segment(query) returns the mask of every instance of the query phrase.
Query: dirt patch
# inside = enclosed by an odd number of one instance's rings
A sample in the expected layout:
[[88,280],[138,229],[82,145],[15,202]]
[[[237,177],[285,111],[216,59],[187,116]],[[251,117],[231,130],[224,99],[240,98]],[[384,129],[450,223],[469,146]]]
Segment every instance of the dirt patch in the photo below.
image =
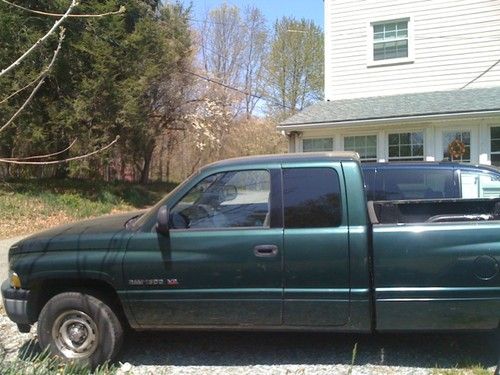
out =
[[24,235],[53,227],[76,220],[61,212],[44,217],[35,215],[27,221],[25,217],[18,218],[0,219],[0,239],[4,239],[17,236]]

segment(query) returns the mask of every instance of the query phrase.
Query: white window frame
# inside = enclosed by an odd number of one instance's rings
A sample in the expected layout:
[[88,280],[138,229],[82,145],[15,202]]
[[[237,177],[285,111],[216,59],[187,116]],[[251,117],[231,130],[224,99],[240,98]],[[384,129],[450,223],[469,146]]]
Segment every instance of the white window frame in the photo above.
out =
[[[367,38],[367,67],[371,67],[403,64],[414,63],[415,59],[414,48],[414,36],[413,17],[409,16],[410,17],[403,17],[390,19],[376,20],[368,23]],[[407,22],[408,26],[408,57],[395,58],[382,60],[374,60],[374,26],[377,25],[391,23],[396,23],[399,22]]]
[[453,126],[451,125],[439,128],[440,129],[436,128],[435,153],[436,157],[436,161],[443,161],[443,145],[444,133],[449,132],[463,132],[467,131],[470,132],[471,138],[471,144],[470,148],[471,156],[471,164],[479,163],[479,126],[474,126],[459,123]]
[[307,140],[327,139],[331,139],[332,141],[332,150],[324,151],[306,151],[309,152],[323,152],[334,151],[335,149],[335,142],[336,140],[334,136],[309,136],[301,138],[300,143],[300,152],[305,152],[304,149],[304,141]]
[[453,162],[460,163],[474,163],[473,148],[473,144],[474,140],[473,137],[477,135],[469,128],[458,127],[456,128],[446,128],[441,131],[441,135],[440,146],[441,148],[439,156],[439,160],[444,161],[452,161],[450,160],[444,160],[444,135],[447,133],[463,133],[468,132],[470,140],[469,141],[469,149],[470,157],[469,161],[453,160]]
[[491,165],[493,165],[492,155],[499,155],[500,153],[500,151],[492,151],[491,145],[493,140],[500,140],[499,138],[492,138],[491,135],[492,128],[500,128],[500,124],[498,125],[492,125],[488,127],[488,140],[489,156],[489,160]]
[[[360,159],[361,161],[372,162],[376,162],[378,161],[378,157],[379,139],[378,134],[368,134],[362,133],[364,134],[358,134],[355,133],[351,134],[347,134],[342,137],[342,149],[346,152],[345,145],[346,138],[351,137],[372,137],[374,136],[376,141],[375,152],[375,157],[373,158],[368,158],[364,159],[360,154]],[[351,151],[353,150],[348,150]]]
[[425,129],[401,129],[397,130],[386,130],[385,136],[386,138],[386,153],[388,162],[399,162],[407,160],[410,161],[417,158],[413,156],[408,157],[404,157],[390,158],[390,145],[389,138],[391,134],[416,133],[422,133],[423,137],[422,145],[423,149],[422,161],[426,161],[426,133]]

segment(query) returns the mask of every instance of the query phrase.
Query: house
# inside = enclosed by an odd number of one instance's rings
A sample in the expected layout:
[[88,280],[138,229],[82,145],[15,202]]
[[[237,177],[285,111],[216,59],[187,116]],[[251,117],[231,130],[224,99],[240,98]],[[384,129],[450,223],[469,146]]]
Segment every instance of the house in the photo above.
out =
[[448,160],[487,164],[500,165],[500,0],[324,0],[325,18],[325,101],[313,105],[279,124],[278,129],[288,135],[290,152],[341,150],[357,151],[363,161],[385,161],[418,160],[435,161]]

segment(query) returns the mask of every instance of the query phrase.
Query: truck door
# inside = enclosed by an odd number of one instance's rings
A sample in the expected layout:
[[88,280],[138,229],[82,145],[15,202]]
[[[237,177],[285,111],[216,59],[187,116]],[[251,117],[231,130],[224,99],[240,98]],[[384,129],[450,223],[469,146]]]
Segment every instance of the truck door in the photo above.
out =
[[283,168],[284,237],[285,256],[284,261],[284,324],[291,326],[339,326],[347,323],[349,312],[349,227],[347,221],[347,212],[344,181],[340,163],[334,165],[330,164],[313,168],[289,165]]
[[[128,244],[124,267],[129,290],[127,294],[129,305],[139,325],[143,327],[196,326],[280,325],[282,321],[282,301],[283,293],[282,280],[283,230],[281,212],[281,171],[277,170],[249,170],[220,172],[204,177],[177,202],[171,202],[170,229],[168,236],[153,231],[136,233]],[[279,199],[274,200],[275,191]]]

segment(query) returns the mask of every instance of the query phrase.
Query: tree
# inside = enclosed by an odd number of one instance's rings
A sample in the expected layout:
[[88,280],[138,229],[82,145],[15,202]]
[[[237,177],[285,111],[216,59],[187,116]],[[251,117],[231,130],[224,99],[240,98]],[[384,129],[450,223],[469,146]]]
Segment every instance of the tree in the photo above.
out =
[[268,95],[274,98],[274,102],[267,102],[270,113],[281,119],[297,112],[323,97],[324,56],[323,35],[321,29],[312,22],[304,19],[300,20],[285,17],[275,23],[274,32],[269,58],[267,62],[267,83]]
[[157,145],[157,141],[162,138],[162,134],[173,127],[177,127],[184,114],[183,108],[190,85],[191,77],[184,72],[191,65],[191,42],[189,26],[187,20],[189,11],[177,4],[161,6],[154,18],[145,18],[137,23],[135,30],[127,39],[126,46],[128,56],[131,60],[129,66],[124,69],[125,78],[119,85],[119,91],[122,104],[118,114],[117,120],[121,134],[126,134],[127,141],[124,146],[140,170],[140,180],[145,184],[148,180],[154,151]]
[[[76,163],[64,163],[57,169],[60,176],[98,177],[107,174],[123,177],[120,173],[128,168],[139,171],[143,181],[147,181],[156,140],[167,127],[174,126],[179,116],[181,102],[185,102],[184,93],[190,84],[189,76],[183,72],[191,60],[191,35],[187,19],[189,11],[178,4],[161,4],[157,1],[123,0],[89,0],[77,8],[80,13],[91,13],[125,6],[127,11],[123,16],[94,19],[83,17],[68,18],[65,22],[67,35],[60,55],[42,87],[8,133],[4,133],[10,139],[2,138],[0,146],[4,155],[25,155],[50,151],[54,149],[66,151],[56,155],[63,159],[96,147],[121,136],[119,147],[112,153]],[[21,32],[2,33],[8,40],[0,45],[10,46],[12,50],[0,49],[0,63],[21,51],[41,37],[53,20],[38,14],[27,19],[17,9],[0,12],[0,27],[20,28]],[[44,64],[57,41],[52,38],[47,41],[47,48],[39,48],[5,81],[0,80],[0,88],[19,87],[18,82],[29,82]],[[0,111],[0,119],[8,117],[22,102],[17,96],[7,103],[5,112]],[[39,8],[48,9],[67,4],[67,0],[54,3],[48,1],[39,3]],[[23,168],[26,173],[33,173],[29,168]],[[75,138],[79,140],[76,144],[72,143]]]
[[224,3],[208,13],[200,33],[200,41],[201,61],[203,69],[207,75],[223,85],[228,86],[223,90],[218,90],[222,95],[219,100],[225,100],[232,105],[235,116],[243,109],[247,118],[251,116],[259,100],[264,80],[262,73],[265,58],[267,54],[268,32],[265,19],[261,11],[254,7],[247,7],[242,11],[236,6],[231,6]]
[[[3,27],[0,32],[4,39],[2,44],[11,48],[3,48],[0,52],[0,78],[4,79],[10,75],[10,81],[4,81],[0,84],[1,92],[4,96],[0,101],[0,105],[6,106],[10,102],[15,104],[6,110],[0,118],[0,133],[8,128],[9,132],[2,140],[2,149],[9,148],[7,143],[16,129],[9,129],[13,127],[16,120],[22,116],[25,110],[43,85],[57,60],[65,35],[64,30],[61,26],[69,17],[86,18],[96,18],[123,13],[124,9],[104,13],[72,14],[73,9],[78,5],[78,0],[72,0],[63,13],[47,12],[33,9],[5,0],[1,0],[0,8],[7,8],[5,12],[1,12],[0,20]],[[61,155],[72,147],[73,142],[70,147],[60,152],[21,158],[6,157],[0,158],[0,162],[7,164],[21,164],[38,165],[57,164],[61,161],[33,161],[33,159],[43,159],[57,155]],[[49,63],[43,68],[39,67],[40,53],[44,54],[42,48],[55,34],[60,28],[58,42]],[[34,25],[34,30],[29,28],[32,18],[25,19],[15,13],[19,12],[36,14],[42,18],[38,25]],[[14,25],[16,21],[22,21],[20,32],[14,27],[17,33],[9,30]],[[90,153],[72,157],[71,160],[79,160],[96,153],[91,151]],[[46,27],[46,18],[56,17],[56,21],[50,27]],[[20,94],[28,92],[25,98],[20,98]],[[17,84],[23,80],[28,83],[21,85]],[[104,148],[104,150],[117,141],[116,140]],[[18,69],[27,62],[26,66],[22,69]],[[9,94],[9,87],[14,87],[15,91],[11,89]],[[13,56],[19,55],[14,61]],[[14,147],[10,147],[11,152]]]
[[269,37],[265,18],[260,10],[254,7],[246,7],[244,15],[244,24],[243,29],[248,37],[246,41],[242,58],[244,86],[245,96],[245,111],[247,120],[249,120],[259,101],[261,96],[264,92],[265,83],[264,70],[265,59],[267,58]]

